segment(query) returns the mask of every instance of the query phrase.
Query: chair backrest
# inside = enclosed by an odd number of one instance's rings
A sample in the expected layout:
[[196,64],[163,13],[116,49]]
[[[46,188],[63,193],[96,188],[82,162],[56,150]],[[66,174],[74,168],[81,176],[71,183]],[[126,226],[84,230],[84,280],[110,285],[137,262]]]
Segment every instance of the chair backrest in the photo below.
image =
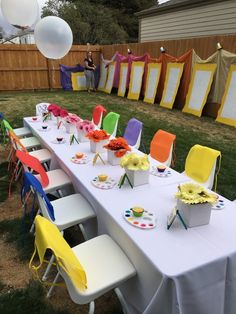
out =
[[26,153],[28,152],[25,146],[21,143],[20,139],[16,136],[14,132],[10,130],[9,133],[10,142],[11,142],[12,146],[14,149],[15,150],[19,150],[17,149],[21,150]]
[[221,152],[217,150],[204,146],[199,145],[197,144],[192,147],[189,152],[186,159],[185,164],[185,172],[188,177],[199,183],[204,184],[204,186],[210,189],[213,187],[217,158],[220,157],[221,159]]
[[37,116],[41,116],[41,118],[44,114],[45,113],[49,112],[48,111],[48,106],[51,104],[47,103],[40,103],[36,105],[36,114]]
[[139,148],[141,140],[142,129],[143,127],[143,123],[138,120],[134,118],[133,118],[128,121],[123,137],[124,137],[127,141],[129,145],[137,149]]
[[9,134],[9,131],[13,131],[13,129],[9,122],[7,120],[3,119],[2,121],[2,125],[5,129],[6,133]]
[[38,159],[36,157],[29,155],[29,154],[19,150],[16,151],[16,156],[21,162],[25,167],[33,169],[36,172],[40,175],[40,180],[42,184],[43,187],[46,187],[49,183],[49,179],[47,174],[45,170]]
[[106,110],[102,105],[98,105],[93,109],[93,113],[92,122],[99,128],[100,128],[102,124],[102,119],[104,114],[106,114]]
[[48,220],[55,221],[54,210],[52,205],[43,189],[41,184],[37,178],[31,173],[30,172],[26,172],[24,173],[23,184],[21,193],[22,199],[23,199],[26,194],[30,189],[30,186],[33,190],[35,194],[36,193],[39,203],[41,211],[44,217],[48,219]]
[[114,112],[109,112],[103,120],[103,130],[104,130],[112,136],[114,136],[115,138],[117,131],[118,123],[120,116],[120,115]]
[[170,133],[163,130],[158,130],[155,134],[151,142],[150,147],[150,153],[151,157],[164,164],[169,167],[171,165],[173,152],[174,144],[176,137],[176,135]]
[[55,225],[45,218],[41,216],[37,215],[35,219],[35,247],[39,256],[40,264],[39,266],[32,266],[33,261],[36,251],[33,254],[30,261],[30,268],[34,270],[38,270],[42,266],[46,250],[51,249],[55,257],[58,265],[68,276],[72,281],[75,287],[76,287],[80,290],[85,290],[87,287],[87,281],[86,274],[82,266],[71,248],[65,240],[59,230]]

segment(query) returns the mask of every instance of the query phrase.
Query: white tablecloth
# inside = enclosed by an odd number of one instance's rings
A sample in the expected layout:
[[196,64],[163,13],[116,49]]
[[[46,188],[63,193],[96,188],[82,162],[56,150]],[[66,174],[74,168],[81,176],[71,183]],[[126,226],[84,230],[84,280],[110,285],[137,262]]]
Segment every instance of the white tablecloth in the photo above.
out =
[[[84,143],[69,145],[68,136],[63,128],[57,131],[55,124],[50,122],[51,131],[41,132],[41,122],[34,122],[29,118],[25,118],[24,122],[47,148],[53,152],[54,158],[52,165],[59,165],[70,175],[76,190],[81,192],[92,204],[97,215],[98,225],[98,233],[108,233],[120,245],[137,269],[137,276],[130,280],[121,287],[129,306],[130,313],[161,314],[181,313],[186,314],[232,314],[236,312],[236,205],[225,199],[225,209],[212,211],[210,225],[185,230],[178,221],[169,231],[166,227],[167,216],[175,205],[174,194],[177,190],[177,184],[187,181],[185,177],[174,171],[169,178],[160,178],[150,174],[150,183],[133,189],[126,185],[120,189],[117,186],[110,190],[104,190],[98,189],[91,184],[91,180],[99,174],[106,173],[118,181],[124,170],[117,166],[103,165],[100,161],[94,167],[91,161],[85,165],[78,165],[71,162],[71,157],[78,151],[86,153],[92,161],[94,154],[90,153],[89,143]],[[129,225],[122,216],[123,211],[136,205],[140,206],[155,213],[157,217],[157,227],[151,230],[142,230]],[[68,141],[64,144],[51,144],[58,134],[64,136]],[[106,154],[101,155],[106,159]]]

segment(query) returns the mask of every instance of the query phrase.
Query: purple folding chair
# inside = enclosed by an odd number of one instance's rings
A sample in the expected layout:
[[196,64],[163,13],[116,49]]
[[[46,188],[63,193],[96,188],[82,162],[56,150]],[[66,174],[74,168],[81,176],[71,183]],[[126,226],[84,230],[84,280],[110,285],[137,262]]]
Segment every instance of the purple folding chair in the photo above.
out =
[[138,120],[134,118],[133,118],[129,120],[125,130],[124,135],[123,137],[127,140],[128,144],[133,148],[139,149],[141,141],[141,137],[143,125],[143,123]]

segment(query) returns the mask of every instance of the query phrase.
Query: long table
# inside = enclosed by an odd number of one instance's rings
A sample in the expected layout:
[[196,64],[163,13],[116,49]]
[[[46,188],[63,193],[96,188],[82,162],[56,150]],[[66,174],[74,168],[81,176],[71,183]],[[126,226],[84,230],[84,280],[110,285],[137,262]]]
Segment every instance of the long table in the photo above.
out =
[[[117,186],[109,190],[102,190],[95,187],[91,184],[91,180],[99,174],[106,173],[118,182],[124,171],[120,166],[103,165],[99,160],[94,167],[92,161],[94,154],[90,153],[89,143],[84,143],[69,145],[69,136],[62,127],[58,130],[54,122],[48,122],[50,130],[46,132],[41,131],[41,122],[33,122],[30,117],[24,119],[24,124],[30,128],[35,136],[39,139],[43,146],[49,148],[53,155],[52,168],[59,166],[71,177],[75,190],[83,194],[93,206],[97,215],[98,229],[98,234],[107,233],[118,243],[133,263],[137,271],[137,276],[122,285],[121,289],[125,297],[130,313],[161,314],[213,314],[232,314],[236,312],[236,204],[224,198],[225,208],[221,210],[212,210],[210,224],[186,230],[178,222],[171,229],[167,230],[167,216],[176,204],[174,195],[177,190],[177,185],[186,181],[186,177],[173,170],[171,177],[161,178],[151,175],[149,184],[131,189],[128,185],[124,185],[121,189]],[[145,230],[139,229],[127,223],[123,216],[123,211],[136,205],[141,206],[157,215],[157,225],[154,229]],[[71,162],[71,158],[78,151],[86,153],[91,161],[84,165],[78,165]],[[63,136],[66,140],[65,144],[52,144],[57,136]],[[106,161],[106,152],[102,156]]]

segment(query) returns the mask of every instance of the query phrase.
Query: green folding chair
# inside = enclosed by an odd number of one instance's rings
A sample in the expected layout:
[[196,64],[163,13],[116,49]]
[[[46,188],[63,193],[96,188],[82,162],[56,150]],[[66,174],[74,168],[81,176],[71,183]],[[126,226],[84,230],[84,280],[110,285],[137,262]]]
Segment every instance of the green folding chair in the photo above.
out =
[[114,112],[109,112],[103,120],[103,130],[104,130],[108,133],[113,137],[117,137],[116,136],[120,115]]

